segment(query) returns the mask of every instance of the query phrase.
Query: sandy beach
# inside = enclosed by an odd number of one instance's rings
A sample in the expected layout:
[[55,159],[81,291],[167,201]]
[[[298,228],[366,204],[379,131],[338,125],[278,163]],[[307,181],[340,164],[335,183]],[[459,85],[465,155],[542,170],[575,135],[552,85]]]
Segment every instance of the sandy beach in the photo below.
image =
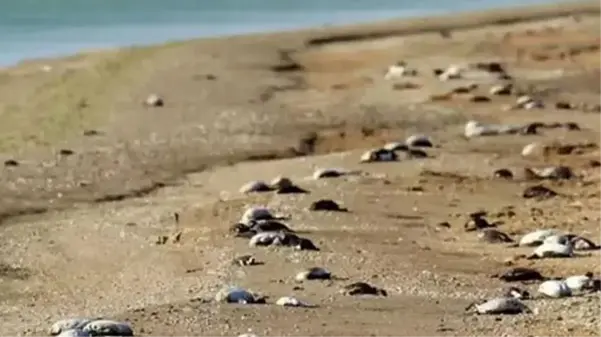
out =
[[[463,308],[472,301],[496,296],[508,285],[489,276],[515,266],[530,267],[557,278],[600,271],[598,250],[584,253],[577,258],[525,260],[532,249],[487,243],[463,228],[471,212],[488,211],[487,219],[516,240],[532,230],[546,228],[581,235],[600,243],[599,143],[600,63],[599,2],[587,1],[338,27],[195,40],[155,46],[93,52],[60,59],[28,61],[0,71],[0,158],[4,163],[0,177],[0,332],[4,335],[45,335],[51,322],[70,316],[101,316],[130,322],[137,335],[348,335],[547,335],[599,335],[599,293],[559,299],[537,299],[528,302],[536,314],[494,317],[467,315]],[[321,247],[318,253],[283,248],[249,248],[246,240],[230,237],[228,229],[249,205],[265,205],[291,218],[288,224]],[[429,157],[381,163],[358,163],[363,151],[394,141],[402,141],[414,133],[430,136],[435,147],[425,149]],[[285,308],[274,305],[232,305],[208,302],[222,286],[233,284],[267,294],[271,301],[290,294],[314,304],[317,308]],[[466,139],[462,134],[468,120],[499,124],[576,123],[580,128],[540,127],[538,134],[514,134]],[[238,189],[250,180],[270,180],[279,175],[287,176],[311,193],[302,195],[242,194]],[[503,80],[482,71],[444,82],[434,75],[434,69],[487,62],[499,62],[511,77]],[[360,298],[338,294],[341,286],[360,280],[387,289],[389,297]],[[525,167],[569,166],[576,176],[566,180],[536,180],[524,173]],[[312,266],[324,267],[347,281],[295,283],[295,272]],[[364,172],[360,175],[322,180],[307,179],[316,168],[337,167]],[[317,199],[333,199],[350,209],[349,213],[311,212],[307,207]],[[541,183],[559,194],[546,200],[523,198],[524,189]],[[418,74],[392,79],[384,78],[390,64],[404,60]],[[507,109],[524,93],[544,104],[535,109]],[[263,266],[231,266],[231,258],[253,253]],[[521,149],[534,142],[549,146],[545,154],[523,157]],[[491,86],[510,83],[515,90],[507,96],[489,94]],[[164,99],[164,106],[146,106],[143,102],[153,93]],[[494,170],[511,169],[514,179],[495,179]],[[157,245],[157,237],[177,235],[182,239]],[[535,294],[537,284],[519,285]],[[574,150],[555,151],[560,145]]]

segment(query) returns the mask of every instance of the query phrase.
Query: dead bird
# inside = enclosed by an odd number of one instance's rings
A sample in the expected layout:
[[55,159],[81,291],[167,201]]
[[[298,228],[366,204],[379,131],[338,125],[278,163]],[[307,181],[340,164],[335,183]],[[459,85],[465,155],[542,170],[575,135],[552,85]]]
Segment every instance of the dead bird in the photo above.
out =
[[244,289],[236,287],[232,287],[228,288],[223,288],[216,294],[215,299],[216,302],[230,303],[249,304],[265,304],[267,297],[258,295]]
[[412,135],[408,137],[405,141],[405,144],[409,147],[433,147],[433,144],[431,140],[428,136],[417,134],[419,135]]
[[265,182],[260,180],[255,180],[257,181],[251,181],[243,185],[239,190],[240,193],[246,193],[244,194],[252,193],[267,192],[275,190]]
[[332,279],[332,273],[323,268],[319,267],[312,267],[300,272],[294,277],[297,282],[301,282],[307,280],[328,280]]
[[294,233],[294,231],[284,224],[278,221],[274,220],[263,219],[261,220],[250,220],[248,224],[249,229],[257,233],[261,232],[274,231],[282,231],[290,233]]
[[256,234],[256,232],[250,229],[250,227],[245,224],[241,223],[236,223],[229,227],[229,233],[236,237],[249,238],[250,238]]
[[558,194],[558,193],[542,185],[533,185],[535,186],[530,186],[526,188],[522,194],[522,197],[528,199],[541,199],[539,200],[552,198],[559,195]]
[[475,216],[470,216],[470,219],[464,224],[464,228],[466,232],[478,230],[488,228],[492,228],[496,227],[496,224],[492,224],[487,221],[482,215],[479,215]]
[[409,149],[408,145],[406,143],[398,142],[389,142],[384,145],[383,148],[390,151],[408,151]]
[[309,239],[297,236],[291,236],[287,244],[297,250],[299,250],[320,251],[320,249]]
[[74,318],[69,318],[60,320],[52,324],[49,330],[49,334],[52,336],[56,336],[66,331],[73,330],[80,330],[84,327],[91,322],[95,320],[99,320],[102,318],[92,318],[76,317]]
[[298,298],[287,296],[283,296],[285,297],[280,297],[275,303],[276,305],[288,307],[301,307],[308,308],[317,307],[314,305],[310,305],[304,302],[297,299]]
[[232,259],[232,263],[233,265],[244,266],[251,266],[263,264],[261,262],[257,261],[255,257],[251,255],[241,255],[243,256],[239,256]]
[[424,151],[419,149],[408,149],[410,150],[404,152],[405,156],[404,155],[404,159],[417,159],[428,158],[428,154]]
[[363,163],[384,162],[397,161],[399,158],[396,152],[382,148],[377,149],[369,150],[362,154],[360,158],[360,162]]
[[555,258],[568,258],[574,256],[574,251],[573,247],[570,243],[566,244],[556,243],[544,243],[537,247],[530,256],[526,257],[530,260],[534,259]]
[[319,248],[316,247],[311,240],[304,238],[298,236],[292,233],[281,231],[276,232],[272,231],[273,232],[262,232],[258,233],[251,237],[249,244],[250,247],[263,246],[284,246],[291,247],[297,250],[302,250],[319,251]]
[[574,236],[570,238],[570,242],[572,246],[573,246],[575,250],[597,250],[601,249],[601,246],[595,243],[590,240],[583,237],[582,236],[574,235]]
[[569,244],[573,246],[574,250],[595,250],[601,248],[597,244],[581,236],[573,234],[554,234],[549,236],[544,239],[543,243],[557,244],[561,244],[565,245]]
[[512,239],[507,234],[495,229],[487,228],[483,228],[485,229],[480,230],[478,234],[478,238],[483,241],[490,243],[512,243],[515,241]]
[[314,211],[325,211],[344,212],[348,212],[348,209],[344,208],[342,208],[339,204],[332,200],[328,199],[321,199],[314,202],[309,206],[309,210]]
[[499,169],[494,171],[492,175],[496,178],[508,179],[508,180],[513,178],[513,173],[508,169],[506,169],[502,168],[504,169]]
[[284,232],[275,231],[271,232],[263,232],[254,234],[249,241],[249,246],[252,247],[261,246],[282,245],[286,245],[289,241],[291,236],[296,236],[293,234]]
[[135,336],[132,327],[126,322],[119,322],[111,320],[103,319],[99,319],[91,322],[82,328],[82,331],[87,333],[91,336]]
[[526,179],[537,180],[549,179],[554,180],[567,180],[575,177],[574,173],[569,167],[565,166],[549,166],[551,167],[539,168],[524,168],[524,171]]
[[275,190],[277,194],[305,194],[310,192],[294,184],[290,178],[279,176],[275,178],[270,182],[270,187]]
[[523,236],[520,240],[518,245],[521,246],[534,247],[542,245],[547,238],[556,235],[557,231],[553,229],[540,229],[528,233]]
[[521,289],[517,287],[508,287],[504,292],[504,296],[508,297],[512,297],[518,299],[530,299],[531,295],[527,290]]
[[362,174],[362,170],[356,170],[352,171],[334,168],[324,168],[320,169],[316,169],[312,175],[313,179],[334,178],[350,175],[358,175]]
[[156,94],[151,94],[143,101],[144,105],[151,107],[163,107],[165,104],[163,98]]
[[499,85],[495,85],[489,89],[489,94],[493,95],[504,96],[511,95],[513,88],[514,87],[510,84],[503,84]]
[[239,221],[240,223],[247,224],[252,220],[288,220],[290,217],[280,216],[274,216],[268,208],[260,206],[253,206],[247,208],[241,217]]
[[294,231],[284,224],[280,222],[273,220],[261,219],[263,220],[251,220],[246,224],[240,223],[236,223],[230,226],[229,232],[238,237],[242,237],[249,238],[253,236],[258,233],[265,232],[281,232],[294,233]]
[[505,70],[501,63],[497,62],[478,62],[474,64],[473,63],[473,68],[492,73],[501,73],[503,74],[507,72]]
[[494,274],[490,276],[493,278],[497,278],[503,281],[508,282],[513,282],[536,281],[542,281],[548,279],[542,276],[540,272],[532,268],[520,267],[516,267],[508,270],[500,274]]
[[373,286],[365,282],[357,282],[344,286],[340,292],[345,295],[352,295],[350,296],[359,295],[366,295],[383,296],[385,297],[389,295],[386,290]]
[[499,314],[509,314],[532,313],[532,311],[520,300],[514,297],[503,296],[505,297],[499,297],[488,300],[482,301],[480,303],[474,302],[464,309],[467,311],[474,310],[478,314],[498,315]]

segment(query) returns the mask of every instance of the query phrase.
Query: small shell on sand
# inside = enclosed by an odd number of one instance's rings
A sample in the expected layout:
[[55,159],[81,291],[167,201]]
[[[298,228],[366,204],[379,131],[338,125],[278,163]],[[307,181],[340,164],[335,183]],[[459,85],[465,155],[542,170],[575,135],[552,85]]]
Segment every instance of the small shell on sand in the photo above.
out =
[[268,184],[263,181],[258,180],[256,181],[251,181],[242,186],[239,191],[242,193],[265,192],[272,191],[273,189]]
[[298,273],[295,277],[296,282],[301,282],[305,280],[320,280],[331,279],[331,273],[328,271],[322,268],[316,267],[314,267]]
[[120,322],[109,320],[96,320],[87,324],[82,330],[94,336],[134,336],[133,330],[130,325],[124,322]]
[[424,135],[412,135],[406,139],[405,144],[411,147],[432,147],[433,145],[429,137],[428,137]]
[[57,335],[64,331],[69,330],[76,329],[81,329],[89,323],[95,319],[89,318],[77,318],[72,318],[60,320],[56,322],[50,327],[49,332],[50,335]]
[[151,94],[145,99],[144,104],[148,106],[155,107],[160,107],[164,106],[164,101],[161,97],[156,94]]

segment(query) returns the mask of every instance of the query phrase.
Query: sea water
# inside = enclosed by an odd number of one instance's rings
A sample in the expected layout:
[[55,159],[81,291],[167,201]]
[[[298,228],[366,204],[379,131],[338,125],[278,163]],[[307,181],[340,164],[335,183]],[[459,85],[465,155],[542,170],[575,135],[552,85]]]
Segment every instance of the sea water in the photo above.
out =
[[143,45],[202,37],[282,30],[325,25],[335,25],[394,18],[446,13],[550,2],[544,0],[344,0],[125,0],[0,0],[0,66],[8,66],[25,59],[62,56],[76,53],[85,50],[134,45]]

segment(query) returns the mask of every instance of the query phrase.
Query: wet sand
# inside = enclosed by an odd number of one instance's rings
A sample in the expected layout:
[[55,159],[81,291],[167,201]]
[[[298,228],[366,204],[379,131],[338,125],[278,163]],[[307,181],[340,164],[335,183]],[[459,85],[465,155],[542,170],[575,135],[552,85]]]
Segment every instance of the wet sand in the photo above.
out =
[[[541,227],[570,231],[599,241],[599,169],[589,165],[600,157],[597,147],[566,154],[522,159],[519,151],[530,142],[599,143],[600,113],[583,109],[562,110],[554,107],[558,101],[599,105],[599,4],[592,1],[583,3],[390,22],[359,26],[203,40],[82,55],[66,59],[29,62],[0,72],[0,148],[3,160],[14,159],[21,165],[3,168],[0,209],[2,219],[1,270],[3,333],[38,335],[54,320],[71,315],[100,315],[130,320],[139,335],[232,335],[252,331],[260,335],[463,334],[598,335],[598,295],[532,302],[540,314],[502,318],[465,316],[462,309],[472,300],[497,294],[503,285],[488,275],[504,268],[505,259],[531,251],[483,243],[462,228],[470,211],[489,210],[491,220],[502,220],[501,229],[515,237]],[[290,227],[303,231],[322,248],[322,252],[295,252],[285,249],[249,249],[244,241],[226,236],[227,229],[251,204],[265,204],[291,216]],[[517,96],[491,96],[487,90],[498,81],[486,76],[442,82],[433,76],[432,69],[466,62],[502,61],[516,87],[544,101],[545,109],[505,110]],[[292,294],[320,306],[314,309],[218,305],[193,299],[210,297],[223,285],[231,282],[274,297]],[[357,164],[363,150],[416,133],[429,134],[437,147],[426,150],[431,158],[393,163]],[[343,282],[308,284],[294,291],[294,272],[313,265],[325,267],[353,281],[367,281],[389,290],[389,298],[358,299],[336,295]],[[467,119],[498,123],[576,122],[583,130],[545,129],[535,136],[508,135],[465,140],[461,135]],[[543,182],[562,195],[543,202],[520,197],[526,187],[540,182],[524,180],[523,167],[568,164],[580,177],[568,182]],[[312,192],[306,196],[240,195],[236,190],[250,179],[270,179],[280,174],[287,175]],[[516,259],[514,265],[530,265],[556,277],[600,270],[598,251],[587,257],[534,261]],[[363,169],[367,176],[318,181],[303,180],[317,167],[326,166]],[[348,214],[322,214],[305,211],[311,200],[334,198],[352,211]],[[401,59],[417,70],[419,75],[389,82],[382,77],[389,65]],[[472,83],[479,84],[474,94],[490,96],[490,102],[470,102],[470,94],[457,94],[442,102],[430,98]],[[231,267],[230,258],[250,252],[266,263],[261,266]],[[182,232],[182,242],[156,246],[156,236]],[[493,170],[509,167],[517,176],[511,181],[492,179]],[[146,107],[141,103],[153,92],[165,99],[164,107]],[[513,205],[513,217],[496,214]],[[444,220],[452,224],[449,230],[435,226]],[[182,214],[179,225],[173,222],[173,211]],[[61,148],[75,151],[72,155],[59,155]],[[96,135],[84,136],[85,130],[98,130]]]

